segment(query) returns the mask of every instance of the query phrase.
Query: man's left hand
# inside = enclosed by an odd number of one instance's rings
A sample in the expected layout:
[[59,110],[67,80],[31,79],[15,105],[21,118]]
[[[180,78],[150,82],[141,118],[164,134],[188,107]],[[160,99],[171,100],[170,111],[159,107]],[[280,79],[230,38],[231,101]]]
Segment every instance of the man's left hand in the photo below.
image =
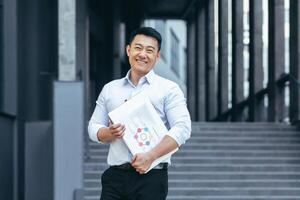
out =
[[148,170],[152,163],[155,159],[155,157],[149,152],[145,153],[140,153],[133,156],[131,164],[136,170],[136,171],[140,173],[141,174],[145,173]]

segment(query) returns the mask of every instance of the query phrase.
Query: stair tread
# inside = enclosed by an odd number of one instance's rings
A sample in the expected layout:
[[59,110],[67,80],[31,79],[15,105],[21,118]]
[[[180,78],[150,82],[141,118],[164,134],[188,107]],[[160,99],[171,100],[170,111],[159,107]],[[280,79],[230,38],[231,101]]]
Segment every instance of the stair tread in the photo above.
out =
[[[264,122],[254,123],[242,122],[244,123],[210,122],[193,122],[191,138],[180,149],[172,158],[172,164],[169,168],[169,192],[167,200],[248,200],[263,200],[267,199],[294,200],[299,199],[300,193],[300,132],[294,127],[288,124]],[[84,180],[85,200],[95,200],[100,198],[101,188],[101,175],[108,166],[106,160],[109,146],[89,141],[86,144],[84,171]]]

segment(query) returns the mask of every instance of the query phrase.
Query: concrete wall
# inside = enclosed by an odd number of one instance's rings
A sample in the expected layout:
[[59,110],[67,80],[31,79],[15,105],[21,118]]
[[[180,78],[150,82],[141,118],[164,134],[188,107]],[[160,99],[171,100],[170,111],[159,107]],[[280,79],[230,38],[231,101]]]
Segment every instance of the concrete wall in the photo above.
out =
[[57,59],[58,55],[57,50],[57,4],[57,0],[45,0],[41,1],[37,0],[22,0],[18,2],[18,45],[16,49],[18,50],[18,60],[14,57],[13,59],[18,61],[18,79],[19,83],[18,88],[18,100],[19,104],[18,109],[18,115],[22,115],[22,118],[26,121],[46,121],[52,119],[52,83],[57,71]]
[[25,200],[53,200],[53,139],[52,122],[31,122],[25,124],[25,188]]
[[14,130],[13,125],[14,125],[13,120],[6,117],[4,117],[0,115],[0,160],[1,158],[0,165],[0,199],[2,200],[6,199],[8,200],[13,199],[13,134]]

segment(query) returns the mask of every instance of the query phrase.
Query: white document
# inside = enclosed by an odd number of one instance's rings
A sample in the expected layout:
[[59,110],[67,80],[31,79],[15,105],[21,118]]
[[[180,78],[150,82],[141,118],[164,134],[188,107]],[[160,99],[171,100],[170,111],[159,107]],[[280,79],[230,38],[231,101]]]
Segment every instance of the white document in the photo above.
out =
[[[124,141],[133,155],[139,153],[143,153],[147,152],[156,146],[162,139],[168,131],[160,117],[156,111],[149,98],[145,93],[141,92],[124,103],[120,106],[109,113],[109,117],[113,123],[120,123],[125,125],[126,129],[123,138]],[[147,172],[157,165],[167,160],[172,154],[178,150],[178,148],[169,153],[160,157],[154,161],[150,167]]]

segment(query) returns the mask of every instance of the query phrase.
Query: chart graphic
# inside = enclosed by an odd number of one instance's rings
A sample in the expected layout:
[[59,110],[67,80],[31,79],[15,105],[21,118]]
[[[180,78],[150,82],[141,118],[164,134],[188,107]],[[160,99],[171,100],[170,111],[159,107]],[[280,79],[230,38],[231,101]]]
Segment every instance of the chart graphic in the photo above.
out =
[[151,144],[152,137],[153,137],[151,133],[150,132],[148,127],[143,127],[145,128],[137,128],[137,129],[134,135],[134,138],[137,142],[140,147],[146,146],[150,146]]

